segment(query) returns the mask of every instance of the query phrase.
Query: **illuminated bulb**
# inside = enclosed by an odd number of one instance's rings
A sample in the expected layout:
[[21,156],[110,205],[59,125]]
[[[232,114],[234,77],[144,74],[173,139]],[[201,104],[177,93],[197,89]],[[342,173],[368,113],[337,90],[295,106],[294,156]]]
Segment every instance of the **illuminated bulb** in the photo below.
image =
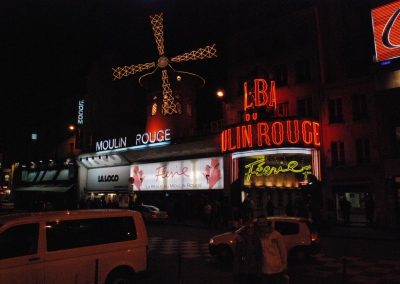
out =
[[179,83],[182,79],[182,77],[178,75],[176,78],[176,79]]

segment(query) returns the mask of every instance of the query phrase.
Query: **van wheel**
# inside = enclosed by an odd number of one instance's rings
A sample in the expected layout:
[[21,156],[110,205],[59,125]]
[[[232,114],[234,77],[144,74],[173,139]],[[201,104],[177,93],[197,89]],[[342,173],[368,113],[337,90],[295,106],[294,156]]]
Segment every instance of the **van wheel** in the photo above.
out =
[[133,275],[131,272],[127,271],[116,271],[112,273],[111,273],[106,282],[106,284],[133,284]]

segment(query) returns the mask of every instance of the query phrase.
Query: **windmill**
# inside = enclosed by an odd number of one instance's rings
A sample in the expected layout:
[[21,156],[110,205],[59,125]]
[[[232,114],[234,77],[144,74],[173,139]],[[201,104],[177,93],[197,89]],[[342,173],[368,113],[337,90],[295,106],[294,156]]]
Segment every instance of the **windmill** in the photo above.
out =
[[[170,115],[181,114],[182,112],[181,105],[179,101],[179,96],[174,96],[171,86],[168,71],[176,72],[171,65],[172,62],[175,63],[213,58],[217,57],[217,52],[214,44],[210,45],[170,58],[166,56],[164,48],[163,16],[163,12],[159,14],[151,15],[150,20],[159,56],[158,60],[155,62],[151,62],[127,66],[113,68],[113,76],[114,80],[138,73],[147,70],[154,68],[152,71],[143,75],[139,79],[139,83],[147,76],[154,75],[159,69],[161,72],[162,102],[160,111],[163,116]],[[153,104],[151,112],[153,116],[157,113],[157,104]],[[200,77],[198,75],[187,72],[179,71],[183,73],[189,74]]]

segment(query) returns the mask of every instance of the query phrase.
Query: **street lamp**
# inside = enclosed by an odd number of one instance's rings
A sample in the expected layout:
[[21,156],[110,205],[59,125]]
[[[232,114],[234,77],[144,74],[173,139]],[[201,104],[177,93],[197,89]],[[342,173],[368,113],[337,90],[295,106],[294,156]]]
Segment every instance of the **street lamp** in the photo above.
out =
[[222,89],[218,89],[216,93],[217,97],[222,99],[225,95],[224,91]]

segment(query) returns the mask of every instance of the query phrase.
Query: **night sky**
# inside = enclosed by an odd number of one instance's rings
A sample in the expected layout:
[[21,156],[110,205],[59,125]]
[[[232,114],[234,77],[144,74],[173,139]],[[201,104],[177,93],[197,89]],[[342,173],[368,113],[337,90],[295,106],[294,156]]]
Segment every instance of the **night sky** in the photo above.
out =
[[[158,56],[148,15],[164,12],[164,37],[167,56],[173,56],[217,42],[220,58],[214,62],[187,64],[188,71],[200,74],[208,80],[208,87],[219,83],[221,76],[217,71],[224,59],[220,51],[224,49],[222,42],[226,22],[222,12],[227,12],[224,1],[198,0],[185,1],[181,0],[166,1],[158,0],[81,0],[77,1],[57,0],[24,1],[18,0],[2,1],[0,12],[0,32],[2,36],[0,45],[1,67],[2,72],[0,88],[1,98],[0,112],[1,128],[0,141],[19,141],[30,137],[30,133],[38,129],[62,133],[68,124],[76,119],[77,100],[83,97],[87,91],[87,79],[93,70],[94,63],[106,54],[111,54],[118,64],[127,65],[155,61]],[[126,78],[136,84],[137,78]]]

